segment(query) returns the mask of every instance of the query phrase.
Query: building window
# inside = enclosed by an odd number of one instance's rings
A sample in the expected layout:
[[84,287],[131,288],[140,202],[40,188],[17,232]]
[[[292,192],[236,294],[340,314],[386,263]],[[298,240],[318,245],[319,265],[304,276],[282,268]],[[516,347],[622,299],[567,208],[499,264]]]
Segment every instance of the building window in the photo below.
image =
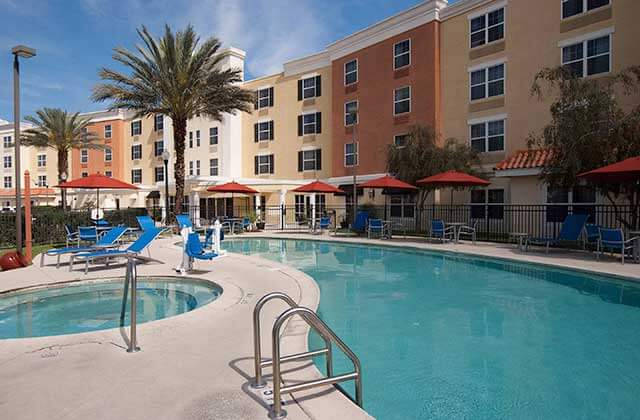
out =
[[546,222],[560,223],[564,221],[568,214],[585,214],[590,215],[590,220],[595,222],[595,216],[597,195],[594,189],[583,186],[578,186],[571,189],[557,188],[548,187],[546,200],[547,204],[546,211]]
[[472,101],[502,95],[504,94],[504,87],[505,77],[504,64],[500,64],[471,72],[470,80],[471,98]]
[[10,176],[4,176],[4,188],[13,188],[12,183],[12,177]]
[[274,105],[274,90],[273,86],[268,88],[261,89],[256,92],[256,98],[255,109],[259,109],[271,107]]
[[394,115],[397,115],[411,112],[411,88],[408,86],[394,90]]
[[196,172],[195,174],[196,176],[200,176],[201,172],[200,169],[200,160],[196,160],[195,162],[196,164]]
[[193,133],[191,130],[189,133],[189,148],[193,148]]
[[157,157],[161,157],[164,151],[164,144],[163,140],[159,140],[154,142],[154,156]]
[[88,150],[86,149],[81,149],[80,152],[80,163],[83,164],[87,164],[88,162]]
[[142,158],[142,145],[140,144],[136,144],[131,146],[131,159],[134,160],[138,160]]
[[210,166],[210,176],[218,176],[219,172],[218,159],[211,159],[209,160]]
[[47,176],[45,175],[39,175],[37,179],[37,186],[40,187],[48,187],[47,180]]
[[322,125],[321,118],[321,113],[309,113],[298,116],[298,136],[301,136],[315,134],[320,134]]
[[3,139],[3,147],[5,148],[9,148],[13,147],[12,137],[10,136],[4,136]]
[[582,13],[588,11],[601,7],[608,5],[610,2],[610,0],[562,0],[562,18],[565,19]]
[[306,219],[305,204],[305,195],[300,194],[296,194],[298,195],[295,195],[295,217],[296,221],[301,221],[305,219]]
[[104,161],[107,162],[111,162],[112,160],[112,149],[108,147],[104,149]]
[[402,148],[406,147],[408,140],[408,134],[401,134],[399,135],[395,135],[394,138],[394,146],[398,148]]
[[470,20],[470,47],[473,48],[487,44],[504,38],[504,8],[501,8]]
[[189,161],[189,176],[193,176],[194,174],[194,163],[193,161]]
[[13,168],[12,167],[12,156],[10,155],[5,155],[3,158],[3,165],[5,169]]
[[255,174],[274,174],[274,155],[270,155],[263,155],[255,156]]
[[307,78],[298,81],[298,100],[301,100],[313,98],[321,96],[321,76],[316,76]]
[[88,177],[88,172],[81,172],[81,177],[83,178]]
[[265,121],[263,122],[259,122],[254,125],[254,141],[257,142],[261,141],[274,140],[274,121]]
[[414,195],[392,195],[390,201],[390,216],[393,218],[414,218],[415,210],[415,200]]
[[210,145],[217,145],[218,143],[218,127],[210,127],[209,130],[209,137]]
[[471,191],[471,219],[497,219],[499,220],[504,218],[504,189],[477,189]]
[[345,86],[347,86],[358,82],[358,60],[351,60],[353,61],[346,62],[344,66],[344,82]]
[[110,177],[112,177],[112,171],[105,171],[105,176]]
[[162,166],[158,167],[155,167],[154,169],[155,181],[156,183],[160,182],[164,182],[164,167]]
[[201,141],[200,130],[196,130],[196,147],[200,147],[201,143]]
[[345,166],[349,167],[350,166],[354,166],[358,165],[358,143],[346,143],[344,149],[344,162]]
[[38,154],[37,157],[37,167],[46,167],[47,161],[46,163],[47,158],[46,154]]
[[321,149],[316,149],[312,150],[298,151],[298,172],[308,171],[321,170]]
[[164,119],[162,114],[156,114],[154,118],[154,131],[162,131],[163,129],[163,125]]
[[142,121],[140,120],[136,120],[131,122],[131,135],[134,136],[138,136],[142,134]]
[[410,65],[411,61],[411,43],[410,39],[409,39],[399,42],[394,45],[394,70]]
[[141,184],[142,182],[142,169],[132,169],[131,174],[131,182],[134,184]]
[[505,120],[497,120],[495,121],[489,121],[470,125],[470,144],[473,149],[481,153],[485,152],[504,151],[504,144]]
[[349,102],[344,104],[345,119],[345,126],[350,126],[358,123],[358,101],[353,101]]
[[108,124],[104,126],[104,138],[106,139],[110,139],[112,136],[112,126],[109,124]]
[[610,35],[588,40],[568,46],[562,48],[562,62],[563,66],[568,67],[577,77],[581,77],[604,73],[609,73],[611,65],[610,40]]

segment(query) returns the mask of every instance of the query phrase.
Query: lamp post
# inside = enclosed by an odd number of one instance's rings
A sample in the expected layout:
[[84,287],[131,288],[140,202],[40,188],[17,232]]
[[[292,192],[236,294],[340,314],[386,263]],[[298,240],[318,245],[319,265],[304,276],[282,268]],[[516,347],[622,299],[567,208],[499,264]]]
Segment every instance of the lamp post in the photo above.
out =
[[164,170],[165,192],[165,225],[167,225],[169,220],[169,183],[168,164],[171,156],[169,150],[165,149],[162,154],[162,158],[164,163]]
[[356,132],[358,120],[358,112],[356,108],[349,113],[353,125],[352,136],[352,148],[353,158],[352,162],[353,190],[352,189],[353,196],[353,201],[352,199],[353,208],[352,221],[355,226],[356,221],[357,205],[358,200],[357,197],[357,166],[359,157],[359,153],[356,153],[357,149],[357,142],[356,144],[357,137]]
[[[61,192],[61,206],[64,212],[66,209],[66,189],[62,187]],[[68,175],[64,171],[60,176],[60,183],[64,183],[68,179]]]
[[19,45],[12,48],[12,53],[14,56],[13,68],[14,96],[14,139],[15,161],[15,175],[16,185],[15,189],[16,205],[16,250],[18,254],[22,254],[22,220],[21,197],[21,176],[20,153],[20,98],[19,79],[20,75],[19,62],[19,56],[26,59],[36,56],[36,50],[23,45]]

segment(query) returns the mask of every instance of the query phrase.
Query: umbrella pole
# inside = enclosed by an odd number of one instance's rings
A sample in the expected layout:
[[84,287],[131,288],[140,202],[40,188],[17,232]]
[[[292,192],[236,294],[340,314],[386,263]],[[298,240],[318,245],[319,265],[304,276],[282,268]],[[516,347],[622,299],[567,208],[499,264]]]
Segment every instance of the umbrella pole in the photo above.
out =
[[96,219],[99,220],[100,218],[99,214],[100,216],[99,197],[99,188],[97,188],[97,199],[96,206],[97,210],[96,215]]

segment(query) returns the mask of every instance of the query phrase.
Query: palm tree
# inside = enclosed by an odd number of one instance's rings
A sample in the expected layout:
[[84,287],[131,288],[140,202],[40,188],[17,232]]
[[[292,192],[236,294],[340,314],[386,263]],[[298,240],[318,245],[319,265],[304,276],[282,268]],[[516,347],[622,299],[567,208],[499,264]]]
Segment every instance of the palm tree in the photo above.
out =
[[32,123],[35,127],[25,130],[21,136],[21,141],[25,146],[42,147],[48,147],[57,151],[57,160],[58,180],[62,182],[62,173],[69,174],[68,163],[68,157],[70,149],[103,149],[104,145],[97,143],[102,139],[88,130],[88,126],[91,122],[90,118],[81,117],[79,113],[70,114],[65,110],[57,108],[44,108],[35,112],[36,116],[26,116],[25,120]]
[[[138,117],[162,114],[172,118],[175,156],[174,170],[176,197],[184,197],[184,155],[187,120],[197,115],[202,115],[220,121],[224,113],[234,113],[238,111],[249,111],[255,95],[237,85],[242,81],[240,69],[222,70],[220,64],[227,54],[219,53],[221,43],[215,38],[210,38],[201,43],[191,24],[182,32],[174,33],[166,24],[164,35],[156,40],[143,25],[137,32],[145,45],[136,46],[137,54],[124,48],[116,48],[112,58],[132,71],[130,75],[104,68],[98,74],[107,83],[97,84],[91,97],[98,102],[111,100],[110,109],[126,109],[134,111]],[[182,199],[176,199],[175,214],[182,212]]]

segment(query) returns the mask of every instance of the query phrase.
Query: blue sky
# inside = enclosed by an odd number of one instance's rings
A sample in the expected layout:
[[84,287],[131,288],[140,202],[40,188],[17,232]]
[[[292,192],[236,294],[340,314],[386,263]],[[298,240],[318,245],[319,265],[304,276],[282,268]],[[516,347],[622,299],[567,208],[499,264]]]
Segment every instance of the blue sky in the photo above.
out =
[[246,74],[251,78],[280,71],[282,62],[321,50],[329,43],[420,2],[415,0],[128,0],[0,0],[0,118],[12,119],[12,77],[10,48],[17,44],[25,44],[37,49],[37,57],[24,61],[21,67],[22,79],[22,115],[30,115],[40,107],[60,107],[73,111],[90,111],[103,109],[106,105],[93,103],[89,98],[92,86],[98,81],[97,72],[101,66],[116,67],[111,57],[113,48],[117,46],[132,48],[138,40],[135,29],[143,24],[157,34],[166,22],[175,28],[182,28],[191,22],[202,37],[217,36],[225,46],[234,46],[247,51]]

